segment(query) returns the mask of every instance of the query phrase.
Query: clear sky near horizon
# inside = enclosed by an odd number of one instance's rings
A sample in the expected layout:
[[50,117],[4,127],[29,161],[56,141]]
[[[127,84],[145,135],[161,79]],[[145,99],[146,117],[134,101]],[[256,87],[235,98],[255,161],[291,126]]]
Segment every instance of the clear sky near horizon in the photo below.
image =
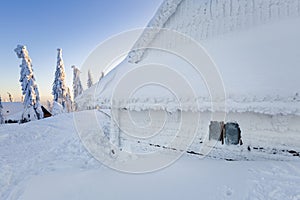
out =
[[[56,64],[57,48],[62,48],[66,72],[67,85],[72,89],[72,65],[80,66],[91,51],[99,44],[111,36],[130,29],[145,27],[152,17],[163,0],[62,0],[32,0],[18,1],[0,1],[0,58],[1,62],[0,67],[1,71],[0,76],[0,94],[4,100],[8,99],[7,91],[12,93],[16,101],[20,100],[21,96],[21,89],[19,80],[20,74],[20,66],[21,60],[17,58],[14,50],[18,44],[26,45],[33,64],[33,68],[36,79],[41,94],[42,102],[52,98],[51,92]],[[86,83],[82,83],[85,87]]]

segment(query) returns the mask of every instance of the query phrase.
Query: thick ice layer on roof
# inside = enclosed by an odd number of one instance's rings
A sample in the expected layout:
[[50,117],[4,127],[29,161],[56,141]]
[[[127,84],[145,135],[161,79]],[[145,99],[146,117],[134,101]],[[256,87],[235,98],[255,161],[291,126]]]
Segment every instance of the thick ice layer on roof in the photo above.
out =
[[[186,1],[180,3],[177,10],[165,24],[164,27],[185,31],[201,43],[216,64],[223,80],[226,93],[226,103],[228,111],[239,112],[248,111],[269,114],[295,114],[300,115],[300,88],[299,70],[300,56],[299,50],[300,38],[300,31],[299,4],[299,0],[283,1],[278,1],[270,7],[265,6],[272,1],[261,1],[253,7],[254,19],[251,23],[241,16],[242,12],[248,18],[246,10],[235,11],[240,14],[235,15],[237,21],[229,21],[234,19],[232,10],[228,15],[228,22],[237,23],[243,29],[236,31],[229,29],[223,29],[228,31],[219,31],[219,36],[213,29],[209,29],[212,34],[208,37],[202,37],[200,33],[203,29],[203,25],[208,22],[204,20],[196,21],[191,20],[201,16],[201,12],[190,15],[188,11],[194,10],[190,7],[194,2],[197,13],[198,1]],[[97,106],[108,107],[112,105],[137,110],[153,108],[160,109],[175,110],[179,108],[177,100],[182,99],[181,110],[211,110],[210,97],[203,78],[197,75],[188,64],[175,56],[156,50],[148,49],[142,60],[136,64],[124,61],[101,80],[100,84],[85,92],[77,101],[82,110],[88,106]],[[178,84],[179,98],[159,88],[145,89],[135,93],[130,98],[120,95],[112,97],[114,89],[126,74],[139,67],[151,63],[167,64],[172,69],[181,73],[193,86],[196,91],[196,97],[186,95],[184,90]],[[169,38],[164,38],[164,32],[159,32],[151,43],[160,42],[165,42],[165,46],[173,46],[177,43]],[[209,24],[214,24],[214,28],[218,28],[223,18],[212,15]],[[211,7],[213,13],[222,7]],[[252,26],[254,22],[262,22],[261,25]],[[200,102],[200,107],[195,107],[195,102]],[[276,8],[280,15],[276,18]],[[158,76],[169,76],[158,73]],[[219,1],[226,5],[225,1]],[[242,9],[243,5],[237,8]],[[247,1],[238,1],[242,3]]]
[[300,0],[165,0],[155,15],[149,23],[147,27],[151,27],[154,29],[146,29],[134,46],[132,52],[128,55],[129,62],[135,63],[142,60],[146,49],[140,49],[150,44],[157,36],[161,28],[171,29],[187,35],[198,41],[201,41],[231,32],[242,30],[261,25],[267,23],[291,17],[299,16],[300,12]]

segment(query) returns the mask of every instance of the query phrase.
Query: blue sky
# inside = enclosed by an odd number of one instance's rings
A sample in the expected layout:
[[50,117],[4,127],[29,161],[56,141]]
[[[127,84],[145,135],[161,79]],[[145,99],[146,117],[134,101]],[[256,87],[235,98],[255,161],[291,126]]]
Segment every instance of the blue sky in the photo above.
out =
[[27,0],[23,1],[1,1],[0,4],[0,64],[1,71],[0,76],[0,94],[4,100],[7,98],[7,92],[11,92],[18,101],[21,93],[19,79],[20,70],[19,66],[21,61],[16,55],[13,50],[19,44],[26,45],[33,63],[33,68],[43,101],[52,98],[51,93],[54,72],[56,65],[57,47],[62,48],[67,76],[67,84],[71,88],[72,73],[71,69],[71,65],[75,65],[80,66],[91,51],[101,42],[113,35],[130,29],[144,27],[152,17],[160,4],[163,0],[57,0]]

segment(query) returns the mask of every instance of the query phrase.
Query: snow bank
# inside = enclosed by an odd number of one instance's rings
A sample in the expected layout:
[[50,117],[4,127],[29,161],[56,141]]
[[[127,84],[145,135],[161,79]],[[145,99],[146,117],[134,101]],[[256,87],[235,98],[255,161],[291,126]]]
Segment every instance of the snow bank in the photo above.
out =
[[58,115],[64,113],[65,111],[62,105],[59,103],[55,101],[54,100],[52,107],[52,114],[54,115]]
[[24,184],[28,179],[34,175],[47,173],[58,170],[69,170],[73,168],[79,169],[92,168],[94,169],[99,167],[99,164],[91,157],[82,144],[76,132],[73,122],[73,118],[72,114],[62,114],[58,116],[22,124],[18,124],[4,125],[0,126],[0,190],[0,199],[18,199],[22,192]]

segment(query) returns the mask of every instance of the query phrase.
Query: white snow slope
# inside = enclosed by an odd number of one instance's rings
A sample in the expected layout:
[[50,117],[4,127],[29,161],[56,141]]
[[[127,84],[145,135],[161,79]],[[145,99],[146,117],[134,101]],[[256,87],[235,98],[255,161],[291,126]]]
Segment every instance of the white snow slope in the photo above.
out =
[[[164,199],[275,199],[287,199],[296,200],[300,199],[300,166],[299,157],[288,154],[273,157],[266,153],[264,159],[255,160],[255,155],[253,161],[226,161],[221,157],[200,159],[195,155],[187,154],[171,166],[156,172],[137,175],[118,172],[103,166],[90,155],[83,146],[76,132],[72,114],[63,114],[54,117],[25,124],[4,125],[0,126],[0,199],[21,199],[25,200],[44,199]],[[296,140],[291,143],[287,141],[286,146],[287,150],[294,149],[299,151],[300,140]],[[281,137],[274,136],[269,142],[270,146],[277,148],[276,144],[283,142]],[[259,143],[261,139],[252,137],[251,144]],[[99,111],[99,118],[102,122],[106,120]],[[245,157],[253,152],[241,151]],[[242,151],[243,146],[234,148]],[[270,138],[272,133],[266,133]],[[223,149],[230,148],[225,145]],[[279,158],[279,162],[273,159]],[[291,137],[286,134],[286,138]]]

